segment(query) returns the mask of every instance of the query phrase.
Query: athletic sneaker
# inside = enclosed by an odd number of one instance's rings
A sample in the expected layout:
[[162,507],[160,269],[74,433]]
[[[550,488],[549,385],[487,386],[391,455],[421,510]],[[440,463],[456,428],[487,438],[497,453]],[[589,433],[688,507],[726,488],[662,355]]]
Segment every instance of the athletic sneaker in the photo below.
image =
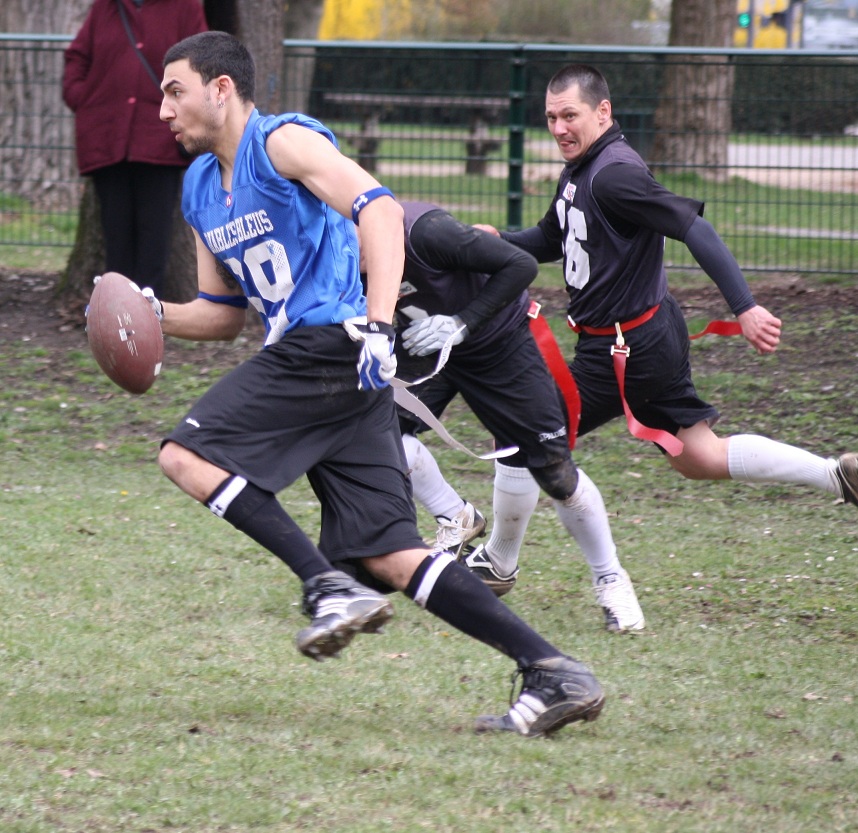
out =
[[[512,683],[511,707],[508,713],[500,716],[484,715],[477,718],[474,729],[478,733],[497,731],[516,732],[526,737],[534,737],[551,734],[569,723],[580,720],[592,721],[597,718],[604,704],[605,697],[601,687],[590,670],[580,662],[563,655],[542,660],[524,669],[520,669],[513,674]],[[522,689],[517,700],[513,701],[518,674],[523,674]]]
[[485,534],[486,524],[486,518],[471,504],[466,502],[464,508],[452,518],[441,516],[436,517],[438,524],[434,543],[431,548],[436,552],[447,551],[458,557],[463,546],[467,544],[474,539]]
[[519,573],[519,569],[515,570],[509,577],[504,577],[499,574],[492,563],[483,544],[474,547],[465,546],[458,560],[492,589],[496,596],[501,597],[510,591],[515,584]]
[[858,506],[858,454],[852,453],[843,454],[839,459],[835,471],[843,493],[843,499],[848,502]]
[[622,568],[620,572],[601,577],[594,585],[594,590],[599,604],[604,612],[606,629],[611,632],[622,632],[643,630],[645,626],[645,620],[632,583],[626,571]]
[[339,656],[341,650],[348,645],[357,633],[380,633],[384,625],[393,615],[393,607],[384,596],[360,584],[350,576],[340,571],[331,571],[316,576],[304,584],[302,612],[313,620],[310,625],[299,632],[296,638],[297,647],[302,654],[318,661]]

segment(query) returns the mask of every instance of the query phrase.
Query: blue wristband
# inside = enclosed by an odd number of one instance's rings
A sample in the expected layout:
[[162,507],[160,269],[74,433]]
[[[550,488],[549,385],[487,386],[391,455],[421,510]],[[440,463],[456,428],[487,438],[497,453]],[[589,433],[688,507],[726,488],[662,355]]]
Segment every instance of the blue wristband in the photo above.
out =
[[357,226],[359,223],[359,214],[369,203],[378,198],[384,196],[389,196],[394,199],[396,198],[390,189],[382,186],[372,189],[358,196],[354,202],[352,208],[352,217],[353,221]]
[[223,304],[239,308],[248,308],[248,301],[247,297],[243,295],[239,296],[235,295],[215,295],[199,291],[197,297],[213,303]]

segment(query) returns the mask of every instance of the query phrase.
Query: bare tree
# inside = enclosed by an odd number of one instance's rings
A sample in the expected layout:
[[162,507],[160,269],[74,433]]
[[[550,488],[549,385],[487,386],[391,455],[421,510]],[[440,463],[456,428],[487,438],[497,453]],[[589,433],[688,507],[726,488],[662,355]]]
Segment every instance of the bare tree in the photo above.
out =
[[282,41],[285,37],[311,41],[317,37],[325,0],[290,0],[284,4],[281,0],[254,0],[242,4],[234,0],[205,0],[204,5],[210,28],[228,31],[241,39],[252,53],[256,67],[256,105],[262,113],[276,113],[286,111],[305,111],[315,65],[315,49],[309,48],[284,60]]
[[301,90],[308,90],[314,68],[314,50],[310,49],[298,59],[294,74],[288,60],[284,62],[282,38],[313,39],[317,38],[324,0],[293,0],[284,4],[281,0],[256,0],[251,4],[242,5],[236,0],[203,0],[209,28],[228,32],[241,38],[253,55],[256,68],[256,104],[262,113],[271,113],[305,109],[289,103],[298,89],[298,101],[306,101],[306,92],[301,96]]
[[[285,57],[283,69],[284,85],[283,110],[293,112],[307,112],[312,79],[315,68],[315,48],[306,47],[299,51],[294,51]],[[317,38],[323,11],[324,0],[291,0],[287,3],[284,34],[287,38],[303,40],[313,40]]]
[[[686,170],[695,169],[702,175],[717,178],[726,178],[727,143],[731,127],[731,104],[734,82],[734,70],[726,56],[689,56],[680,57],[668,56],[665,60],[665,73],[658,106],[654,117],[655,137],[649,160],[651,165],[660,169]],[[731,44],[735,14],[735,0],[672,0],[669,46],[726,47]]]

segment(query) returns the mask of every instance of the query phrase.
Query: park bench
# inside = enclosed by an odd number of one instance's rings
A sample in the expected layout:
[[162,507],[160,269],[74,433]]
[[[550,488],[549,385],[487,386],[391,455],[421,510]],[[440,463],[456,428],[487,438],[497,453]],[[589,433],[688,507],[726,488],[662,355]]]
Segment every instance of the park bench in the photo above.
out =
[[500,117],[509,107],[509,99],[502,97],[496,97],[332,92],[325,94],[325,101],[344,110],[337,117],[343,119],[352,117],[359,123],[358,132],[351,134],[342,134],[340,137],[354,144],[357,151],[357,160],[367,171],[374,171],[377,165],[379,144],[384,137],[380,130],[380,123],[385,114],[396,108],[415,109],[467,110],[468,114],[468,133],[465,140],[466,160],[466,173],[485,175],[489,154],[500,148],[502,141],[491,136],[488,129],[489,125],[498,123]]

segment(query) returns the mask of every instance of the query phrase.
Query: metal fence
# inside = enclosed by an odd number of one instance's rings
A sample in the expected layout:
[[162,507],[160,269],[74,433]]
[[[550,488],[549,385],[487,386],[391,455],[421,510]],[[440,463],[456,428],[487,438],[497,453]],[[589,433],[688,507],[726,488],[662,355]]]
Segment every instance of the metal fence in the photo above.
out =
[[[542,118],[546,83],[556,69],[568,62],[593,63],[605,73],[611,87],[615,115],[627,136],[670,189],[706,201],[706,212],[747,272],[849,274],[858,268],[858,51],[831,54],[788,51],[543,46],[514,44],[465,44],[285,41],[284,101],[319,118],[335,131],[345,152],[355,157],[400,197],[438,202],[466,222],[487,222],[511,228],[532,224],[547,210],[562,162]],[[5,88],[0,117],[0,265],[6,246],[69,246],[73,237],[80,186],[73,164],[72,118],[58,96],[66,38],[0,36],[0,73],[20,80],[20,89]],[[668,240],[666,262],[674,269],[697,268],[684,246]],[[714,79],[705,95],[693,79],[703,71]],[[683,119],[664,123],[669,107]],[[31,67],[26,73],[12,72],[13,64]],[[696,153],[694,146],[709,146],[710,152]],[[722,115],[712,127],[712,111]],[[311,79],[295,86],[290,79]]]

